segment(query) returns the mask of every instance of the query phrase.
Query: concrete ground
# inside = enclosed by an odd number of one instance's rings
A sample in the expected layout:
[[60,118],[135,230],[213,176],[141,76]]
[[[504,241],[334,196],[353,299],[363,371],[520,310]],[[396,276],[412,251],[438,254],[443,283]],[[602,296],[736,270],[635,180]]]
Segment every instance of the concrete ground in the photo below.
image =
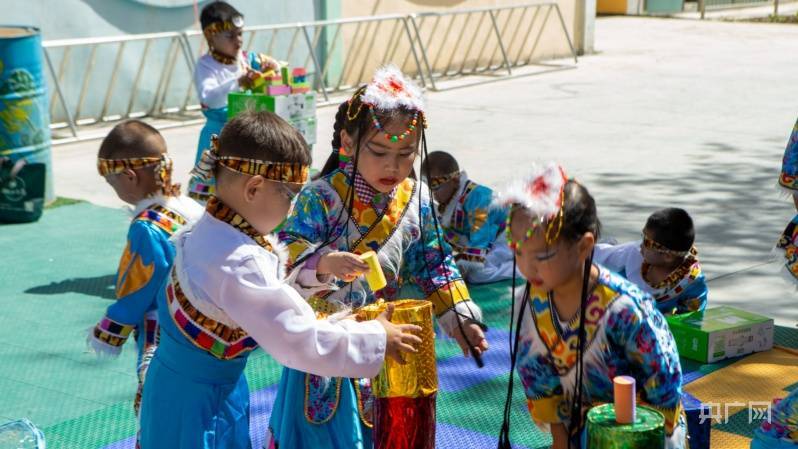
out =
[[[665,205],[688,208],[697,222],[698,246],[710,284],[710,305],[728,304],[773,316],[782,325],[794,326],[798,318],[798,293],[780,279],[769,250],[795,211],[790,200],[780,198],[775,186],[785,142],[798,114],[798,85],[793,81],[798,63],[798,26],[643,18],[611,17],[596,20],[596,54],[581,58],[576,68],[428,94],[430,150],[451,150],[474,179],[498,187],[508,178],[520,175],[533,160],[556,160],[564,164],[570,174],[589,186],[597,200],[606,235],[622,241],[637,238],[648,214]],[[93,169],[98,141],[54,147],[57,195],[85,199],[97,204],[112,206],[122,205]],[[176,176],[184,178],[193,161],[199,126],[168,130],[164,133],[176,161]],[[318,145],[314,149],[315,165],[320,166],[328,154],[335,108],[323,108],[319,113]]]

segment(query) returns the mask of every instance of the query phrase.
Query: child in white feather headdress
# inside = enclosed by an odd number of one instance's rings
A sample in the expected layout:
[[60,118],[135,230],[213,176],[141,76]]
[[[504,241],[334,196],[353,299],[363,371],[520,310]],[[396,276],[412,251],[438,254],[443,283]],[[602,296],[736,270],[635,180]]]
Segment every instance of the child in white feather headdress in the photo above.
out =
[[[595,202],[584,186],[568,178],[560,165],[549,164],[535,167],[529,175],[511,184],[499,197],[502,205],[510,208],[507,230],[509,245],[514,249],[518,269],[527,282],[523,295],[514,299],[514,320],[518,329],[513,349],[513,365],[523,383],[531,416],[535,422],[552,433],[554,448],[583,447],[582,438],[586,413],[592,406],[613,401],[613,377],[623,375],[634,376],[642,400],[664,414],[668,448],[685,448],[681,401],[681,368],[675,343],[663,317],[650,297],[628,281],[592,262],[592,254],[600,229]],[[509,449],[509,407],[507,409],[500,447]]]
[[[433,306],[442,328],[457,340],[464,352],[478,354],[488,348],[480,322],[480,309],[472,301],[434,216],[428,188],[413,178],[413,165],[423,147],[426,119],[421,90],[393,65],[378,70],[370,83],[357,90],[349,100],[341,104],[337,113],[331,155],[319,178],[300,193],[295,208],[279,236],[289,249],[289,280],[319,314],[331,314],[372,303],[378,299],[398,299],[401,279],[408,279],[419,287]],[[285,370],[269,425],[276,445],[279,449],[318,448],[362,449],[371,447],[372,398],[368,379],[322,379],[299,371]],[[375,250],[388,284],[378,291],[372,291],[361,275],[369,269],[357,255]],[[434,410],[433,402],[423,405]]]

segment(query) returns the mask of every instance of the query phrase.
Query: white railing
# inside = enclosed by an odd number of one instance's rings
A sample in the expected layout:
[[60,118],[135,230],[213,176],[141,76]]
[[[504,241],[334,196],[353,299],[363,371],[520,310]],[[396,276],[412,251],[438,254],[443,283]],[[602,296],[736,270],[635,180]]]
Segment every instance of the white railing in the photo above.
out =
[[[559,7],[553,0],[513,6],[403,15],[389,15],[287,24],[244,27],[244,49],[260,49],[278,59],[307,68],[310,81],[320,96],[320,104],[330,104],[330,95],[350,90],[367,81],[374,69],[391,61],[427,89],[442,90],[441,81],[471,75],[510,76],[514,69],[568,53],[577,61],[576,53]],[[176,119],[170,126],[199,122],[196,112],[200,107],[193,84],[194,61],[206,51],[202,32],[188,31],[134,35],[45,41],[43,45],[51,89],[50,114],[55,143],[88,139],[84,130],[89,126],[128,118],[145,117]],[[540,41],[560,37],[559,47],[541,52]]]

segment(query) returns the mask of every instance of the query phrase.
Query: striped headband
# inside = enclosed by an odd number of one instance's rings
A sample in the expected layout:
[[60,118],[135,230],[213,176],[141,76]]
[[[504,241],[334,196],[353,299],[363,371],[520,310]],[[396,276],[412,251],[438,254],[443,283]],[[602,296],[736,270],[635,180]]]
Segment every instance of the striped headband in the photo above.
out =
[[160,157],[149,157],[118,159],[114,159],[98,158],[97,163],[98,172],[102,177],[123,173],[126,169],[136,170],[148,167],[153,167],[156,178],[156,184],[162,188],[164,194],[169,195],[179,195],[180,185],[172,185],[171,179],[173,163],[170,157],[166,153],[162,153]]
[[207,37],[214,35],[221,32],[242,28],[244,25],[244,20],[242,16],[238,15],[228,21],[224,21],[214,22],[205,27],[203,30],[204,35]]
[[289,162],[272,162],[232,156],[220,156],[218,148],[218,136],[213,135],[211,139],[211,148],[203,152],[200,160],[191,172],[191,174],[203,180],[209,180],[213,178],[213,171],[216,166],[222,166],[228,169],[250,176],[260,176],[268,180],[283,183],[304,185],[308,181],[310,169],[309,165]]
[[434,190],[438,189],[444,184],[458,177],[462,173],[458,170],[445,175],[434,177],[430,177],[429,180],[430,187]]
[[683,251],[679,251],[670,249],[665,246],[648,237],[643,232],[643,247],[650,250],[657,252],[661,254],[669,255],[677,257],[686,257],[693,251],[692,247],[690,250]]

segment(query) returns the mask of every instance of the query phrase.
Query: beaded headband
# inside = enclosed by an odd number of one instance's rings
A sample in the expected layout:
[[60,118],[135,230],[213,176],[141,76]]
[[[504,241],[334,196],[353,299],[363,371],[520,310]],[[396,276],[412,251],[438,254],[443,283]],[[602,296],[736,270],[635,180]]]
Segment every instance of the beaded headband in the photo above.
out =
[[460,176],[461,172],[458,170],[445,175],[434,177],[429,177],[429,184],[431,189],[436,190],[440,188],[443,184],[447,183]]
[[[427,126],[421,89],[404,75],[396,66],[391,64],[377,70],[371,82],[367,85],[358,89],[348,101],[347,116],[348,121],[356,120],[364,106],[368,107],[373,125],[378,131],[384,133],[387,140],[394,142],[402,141],[415,131],[420,118],[423,128]],[[384,127],[377,115],[377,111],[387,111],[394,110],[401,107],[413,111],[413,115],[407,128],[400,134],[394,135],[384,131]],[[356,102],[358,107],[353,114],[352,109]]]
[[[510,185],[499,196],[498,202],[503,206],[511,208],[506,224],[506,233],[509,247],[516,249],[535,234],[537,230],[545,225],[545,242],[550,245],[557,241],[563,228],[564,220],[564,188],[568,179],[562,167],[553,163],[543,166],[534,166],[532,172],[521,180]],[[533,216],[533,223],[526,231],[525,237],[519,241],[514,241],[511,236],[510,224],[513,210],[516,206],[528,211]]]
[[118,159],[114,159],[98,158],[97,163],[98,173],[104,177],[109,175],[121,173],[128,169],[135,170],[141,169],[147,167],[153,167],[156,178],[156,184],[161,187],[164,194],[169,195],[179,195],[180,185],[172,185],[171,180],[172,168],[173,164],[171,159],[166,153],[162,153],[160,157],[149,157]]
[[310,166],[298,163],[282,162],[272,162],[253,159],[219,155],[218,136],[214,135],[211,138],[211,149],[205,150],[196,166],[192,169],[191,174],[203,180],[209,180],[213,178],[213,169],[219,165],[236,172],[251,176],[260,176],[268,180],[283,183],[304,185],[308,181]]
[[678,257],[685,257],[691,253],[692,249],[684,251],[679,251],[670,249],[648,237],[643,233],[642,238],[643,236],[643,248],[654,251],[661,254],[673,256]]

